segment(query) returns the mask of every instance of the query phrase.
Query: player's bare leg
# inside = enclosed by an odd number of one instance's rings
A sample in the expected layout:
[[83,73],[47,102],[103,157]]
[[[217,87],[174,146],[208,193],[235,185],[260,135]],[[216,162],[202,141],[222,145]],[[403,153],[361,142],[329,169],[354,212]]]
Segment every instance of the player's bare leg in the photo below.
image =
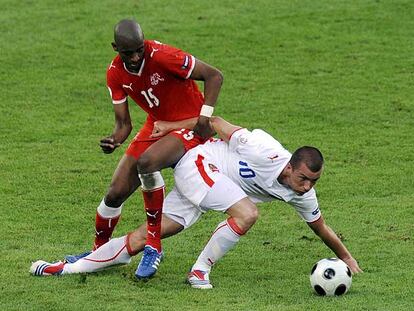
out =
[[162,256],[162,251],[160,235],[161,235],[161,223],[162,207],[164,199],[165,186],[164,181],[159,171],[164,168],[169,167],[178,162],[185,152],[184,146],[181,140],[175,136],[171,135],[167,135],[149,147],[140,157],[137,164],[138,171],[142,186],[144,200],[144,204],[147,217],[147,224],[146,247],[141,261],[138,267],[136,274],[137,278],[151,278],[156,272]]
[[193,288],[208,289],[212,288],[209,278],[209,274],[213,265],[237,244],[241,236],[245,234],[253,225],[256,221],[258,217],[258,210],[254,203],[247,198],[244,198],[230,207],[226,212],[230,217],[226,220],[218,224],[210,239],[199,256],[196,262],[193,266],[188,276],[188,280]]
[[116,170],[115,171],[110,186],[106,195],[100,204],[97,209],[95,227],[95,232],[96,232],[94,244],[94,250],[98,248],[109,240],[121,215],[123,203],[140,185],[140,181],[136,170],[137,160],[132,156],[128,155],[124,155],[121,159]]

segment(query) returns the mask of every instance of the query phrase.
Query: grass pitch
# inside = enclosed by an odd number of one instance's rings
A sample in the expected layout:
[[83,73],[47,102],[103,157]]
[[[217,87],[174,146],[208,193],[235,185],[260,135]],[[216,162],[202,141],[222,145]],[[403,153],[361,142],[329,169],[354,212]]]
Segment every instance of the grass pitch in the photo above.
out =
[[[384,310],[412,310],[414,273],[413,243],[414,99],[413,93],[414,55],[414,5],[412,1],[215,1],[98,1],[3,1],[1,13],[0,119],[1,261],[0,310]],[[350,293],[340,298],[323,298],[313,295],[307,275],[315,261],[333,255],[299,219],[290,207],[281,203],[264,204],[261,208],[261,218],[235,249],[219,262],[211,274],[214,290],[195,291],[184,284],[186,273],[223,215],[209,213],[191,229],[164,242],[166,257],[156,277],[147,283],[136,282],[133,276],[139,257],[130,265],[91,275],[79,275],[56,278],[35,278],[28,274],[29,263],[40,258],[51,261],[88,249],[92,245],[94,213],[108,186],[113,172],[125,146],[110,156],[100,153],[98,140],[113,130],[112,106],[105,85],[105,69],[114,55],[110,45],[113,25],[124,17],[135,17],[141,24],[146,36],[181,48],[221,69],[226,77],[216,112],[235,123],[251,128],[264,128],[291,150],[305,143],[319,147],[327,158],[325,172],[317,187],[321,208],[327,221],[342,238],[366,273],[355,276]],[[141,195],[137,193],[127,201],[115,235],[125,234],[144,221]],[[131,104],[136,131],[146,116]],[[164,175],[170,188],[172,184],[171,171],[165,170]]]

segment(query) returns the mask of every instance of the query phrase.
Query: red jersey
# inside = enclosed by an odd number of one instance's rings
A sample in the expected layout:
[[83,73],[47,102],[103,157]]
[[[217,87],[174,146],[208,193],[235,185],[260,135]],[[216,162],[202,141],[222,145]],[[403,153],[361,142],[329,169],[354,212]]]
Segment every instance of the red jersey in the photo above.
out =
[[150,116],[147,120],[151,123],[156,120],[177,121],[199,116],[200,111],[204,101],[203,96],[194,80],[188,79],[193,71],[195,64],[195,58],[191,55],[173,47],[154,41],[145,40],[145,49],[143,61],[138,73],[134,73],[127,70],[119,55],[115,57],[107,70],[107,85],[110,92],[113,104],[119,104],[125,102],[128,96],[134,100]]

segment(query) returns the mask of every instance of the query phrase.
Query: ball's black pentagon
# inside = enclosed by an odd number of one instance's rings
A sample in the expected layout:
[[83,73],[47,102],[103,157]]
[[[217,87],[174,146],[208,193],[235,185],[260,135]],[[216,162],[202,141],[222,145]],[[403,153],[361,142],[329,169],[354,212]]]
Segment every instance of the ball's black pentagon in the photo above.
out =
[[311,276],[313,274],[316,269],[318,264],[316,263],[313,267],[311,271]]
[[324,271],[323,276],[324,278],[328,280],[332,279],[335,275],[335,270],[331,268],[328,268]]
[[325,290],[320,286],[319,285],[315,285],[314,288],[315,292],[319,295],[321,296],[325,296],[326,294]]
[[344,284],[340,284],[335,290],[334,294],[337,296],[342,295],[346,292],[346,286]]
[[349,267],[347,267],[347,275],[350,277],[352,277],[352,274]]

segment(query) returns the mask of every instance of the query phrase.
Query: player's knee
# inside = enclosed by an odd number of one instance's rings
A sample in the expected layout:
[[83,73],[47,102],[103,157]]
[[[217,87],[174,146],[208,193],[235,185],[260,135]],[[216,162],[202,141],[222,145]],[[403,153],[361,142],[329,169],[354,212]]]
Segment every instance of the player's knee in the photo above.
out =
[[143,174],[150,173],[156,171],[157,171],[157,169],[154,164],[155,161],[152,158],[148,153],[145,153],[141,155],[137,162],[137,167],[138,173]]

